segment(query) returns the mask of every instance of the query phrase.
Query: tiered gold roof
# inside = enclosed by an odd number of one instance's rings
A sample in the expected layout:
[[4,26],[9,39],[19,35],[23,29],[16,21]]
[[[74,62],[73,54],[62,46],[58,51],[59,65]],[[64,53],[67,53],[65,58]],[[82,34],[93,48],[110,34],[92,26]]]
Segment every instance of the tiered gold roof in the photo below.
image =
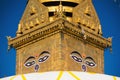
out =
[[25,31],[31,28],[33,28],[33,27],[42,23],[42,24],[46,22],[46,23],[54,21],[60,17],[60,16],[67,20],[71,22],[79,25],[85,29],[94,33],[102,35],[102,32],[100,23],[98,17],[94,8],[92,4],[92,0],[38,0],[32,1],[34,0],[29,0],[25,11],[20,22],[19,27],[21,28],[18,28],[18,33],[17,31],[18,35],[20,32],[20,34]]

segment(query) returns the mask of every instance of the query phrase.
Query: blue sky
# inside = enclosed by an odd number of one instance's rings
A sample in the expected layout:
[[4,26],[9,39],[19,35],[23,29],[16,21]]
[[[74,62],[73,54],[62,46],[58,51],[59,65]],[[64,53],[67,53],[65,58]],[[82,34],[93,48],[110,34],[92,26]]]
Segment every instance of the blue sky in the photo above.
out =
[[[14,49],[11,49],[8,53],[7,48],[7,41],[6,36],[10,36],[14,37],[17,29],[18,24],[21,18],[27,2],[27,0],[0,0],[0,78],[3,77],[14,75],[15,75],[16,59],[16,53]],[[94,5],[100,20],[102,26],[103,36],[106,37],[113,37],[112,45],[112,49],[113,49],[112,53],[109,52],[109,49],[106,49],[105,52],[104,56],[105,62],[105,74],[113,75],[118,76],[120,77],[120,42],[119,44],[120,40],[120,0],[93,0],[93,3]]]

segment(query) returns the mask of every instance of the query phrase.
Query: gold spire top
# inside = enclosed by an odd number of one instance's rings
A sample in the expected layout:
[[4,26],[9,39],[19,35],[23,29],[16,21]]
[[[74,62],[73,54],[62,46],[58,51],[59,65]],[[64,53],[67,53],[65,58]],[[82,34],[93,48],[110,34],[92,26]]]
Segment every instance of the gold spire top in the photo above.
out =
[[62,5],[62,0],[60,0],[60,5]]
[[63,8],[62,1],[60,0],[60,3],[57,9],[57,11],[55,8],[54,16],[55,18],[53,19],[59,18],[60,17],[65,18],[65,10]]
[[63,17],[64,13],[63,8],[62,1],[60,0],[60,5],[59,3],[58,11],[59,17]]
[[63,11],[62,1],[60,0],[59,8],[58,9],[61,14]]

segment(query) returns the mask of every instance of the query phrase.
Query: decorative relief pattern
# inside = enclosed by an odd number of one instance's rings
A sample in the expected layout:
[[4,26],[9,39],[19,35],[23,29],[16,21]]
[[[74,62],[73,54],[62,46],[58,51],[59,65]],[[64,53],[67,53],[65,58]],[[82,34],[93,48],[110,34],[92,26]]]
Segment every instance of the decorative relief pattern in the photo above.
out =
[[39,25],[46,22],[47,24],[48,20],[48,8],[46,7],[37,0],[32,1],[34,0],[30,0],[28,3],[25,11],[19,24],[21,25],[21,29],[22,30],[18,29],[17,34],[17,36],[21,36],[19,35],[23,33],[26,31]]
[[[42,39],[49,36],[54,34],[58,31],[61,30],[65,33],[77,39],[81,39],[82,37],[84,40],[84,34],[83,36],[82,30],[78,29],[76,25],[71,23],[64,19],[60,18],[61,19],[58,19],[55,21],[49,24],[50,25],[48,26],[47,26],[48,24],[46,24],[46,26],[37,29],[38,30],[33,31],[29,34],[23,34],[25,35],[18,38],[20,39],[16,38],[12,39],[12,37],[9,41],[9,44],[7,45],[11,46],[11,45],[15,47],[18,47],[33,40],[37,40],[35,39],[38,38]],[[96,44],[103,48],[106,47],[111,46],[111,39],[105,39],[99,36],[100,37],[96,37],[96,35],[87,31],[85,31],[86,39],[89,43],[91,43]],[[62,26],[59,24],[63,23],[61,24],[65,26]]]
[[[95,31],[97,35],[98,33],[100,23],[94,8],[91,3],[92,2],[87,0],[82,2],[80,4],[74,8],[73,9],[73,22],[78,23],[79,23],[85,27],[89,29],[94,30],[94,33]],[[102,33],[103,32],[99,33],[101,36]]]

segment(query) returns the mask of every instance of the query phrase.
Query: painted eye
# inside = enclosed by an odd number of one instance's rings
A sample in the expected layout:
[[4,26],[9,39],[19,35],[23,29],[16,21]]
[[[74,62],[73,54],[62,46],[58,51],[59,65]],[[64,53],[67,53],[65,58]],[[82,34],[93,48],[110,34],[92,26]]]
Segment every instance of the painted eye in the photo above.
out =
[[93,62],[86,61],[85,64],[91,67],[93,67],[97,65]]
[[82,62],[82,59],[77,57],[78,56],[71,56],[72,58],[73,59],[78,62]]
[[49,57],[48,55],[45,56],[39,59],[39,62],[43,62],[47,60]]
[[35,61],[28,61],[30,62],[26,62],[25,65],[27,67],[29,67],[35,64]]

